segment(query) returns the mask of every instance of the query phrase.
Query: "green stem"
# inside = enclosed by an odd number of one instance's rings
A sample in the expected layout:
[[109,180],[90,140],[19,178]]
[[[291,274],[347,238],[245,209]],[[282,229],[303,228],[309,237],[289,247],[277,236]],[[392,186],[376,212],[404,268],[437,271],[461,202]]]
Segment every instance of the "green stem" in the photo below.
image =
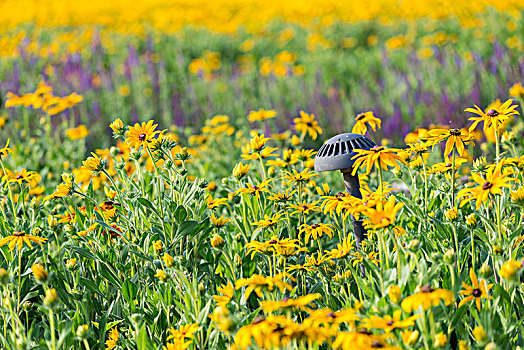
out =
[[495,163],[497,164],[499,163],[500,155],[499,142],[498,127],[497,123],[493,123],[495,137],[496,147],[496,154]]
[[454,209],[455,207],[455,195],[454,197],[455,191],[455,169],[456,159],[455,150],[453,147],[452,154],[452,160],[451,179],[451,191],[452,205],[451,209]]
[[52,350],[56,350],[56,341],[55,332],[54,315],[52,309],[50,309],[49,314],[50,325],[51,341],[51,348]]
[[380,191],[382,197],[383,195],[383,177],[382,170],[378,161],[375,164],[376,168],[377,167],[379,171]]
[[20,303],[21,285],[21,271],[22,265],[21,267],[22,254],[22,250],[19,250],[18,259],[19,267],[18,286],[17,305],[16,310],[17,308],[17,315],[20,309]]

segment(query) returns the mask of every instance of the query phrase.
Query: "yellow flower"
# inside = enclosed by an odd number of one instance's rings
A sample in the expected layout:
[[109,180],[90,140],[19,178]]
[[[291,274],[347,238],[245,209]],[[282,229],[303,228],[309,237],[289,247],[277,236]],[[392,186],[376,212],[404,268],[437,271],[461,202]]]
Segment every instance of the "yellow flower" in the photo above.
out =
[[427,310],[433,306],[439,305],[441,301],[446,305],[450,305],[454,301],[454,297],[452,292],[448,290],[444,289],[433,289],[428,286],[423,286],[420,292],[407,297],[402,301],[401,306],[404,311],[409,313],[421,307],[423,311]]
[[230,218],[225,217],[224,215],[219,217],[214,217],[216,216],[212,213],[210,218],[213,225],[218,228],[224,227],[227,223],[231,222]]
[[310,303],[317,299],[321,298],[321,294],[317,293],[301,296],[294,299],[286,298],[282,300],[269,300],[261,301],[260,304],[261,307],[264,312],[269,313],[275,312],[276,310],[283,309],[294,308],[298,308],[302,310],[310,310],[307,307]]
[[28,171],[25,169],[21,169],[23,170],[19,171],[16,170],[13,172],[8,169],[7,168],[7,173],[3,176],[2,181],[7,181],[7,183],[17,183],[20,185],[24,182],[31,183],[35,184],[33,183],[36,179],[40,180],[40,175],[37,173],[33,171]]
[[210,209],[214,209],[219,207],[224,204],[227,205],[227,198],[220,198],[212,199],[214,198],[210,195],[209,194],[206,200],[207,208]]
[[225,243],[223,239],[219,234],[215,233],[212,237],[210,241],[211,241],[211,246],[215,248],[221,248]]
[[403,320],[400,320],[402,314],[402,310],[397,310],[393,312],[393,316],[387,315],[383,318],[373,315],[368,318],[363,319],[362,326],[366,328],[384,329],[388,334],[396,328],[406,328],[415,324],[413,321],[423,316],[419,315],[415,315],[407,318]]
[[521,83],[516,83],[510,88],[509,93],[509,95],[513,97],[519,98],[523,98],[524,96],[524,88]]
[[297,204],[288,204],[288,205],[290,209],[294,209],[296,210],[291,213],[291,215],[299,213],[302,213],[303,215],[307,215],[311,212],[317,212],[321,210],[317,205],[320,201],[321,200],[318,200],[311,203],[308,203],[304,201]]
[[303,111],[299,112],[300,117],[294,118],[294,121],[296,130],[304,134],[308,133],[311,136],[313,140],[317,139],[318,134],[322,134],[322,130],[315,119],[315,116],[312,114],[308,114]]
[[257,226],[257,230],[264,228],[272,227],[278,224],[278,222],[284,219],[280,217],[284,214],[280,212],[278,212],[269,217],[267,214],[264,214],[264,219],[253,223],[250,225],[255,226]]
[[167,267],[171,267],[174,263],[175,261],[173,257],[167,253],[164,253],[163,257],[162,258],[166,266]]
[[8,244],[9,250],[12,251],[16,246],[19,252],[22,248],[24,243],[28,245],[32,249],[31,241],[36,243],[42,246],[48,238],[44,238],[36,236],[26,234],[25,231],[14,231],[11,235],[4,238],[0,240],[0,246]]
[[306,245],[309,241],[309,238],[312,236],[314,240],[318,240],[317,239],[322,237],[324,233],[328,235],[331,238],[333,235],[333,227],[332,225],[320,223],[321,224],[314,224],[312,225],[304,224],[300,226],[300,232],[305,232],[305,239]]
[[479,186],[469,188],[465,188],[459,191],[456,198],[464,198],[461,202],[460,207],[472,200],[476,199],[476,210],[480,209],[482,203],[486,203],[491,195],[499,195],[503,194],[502,187],[512,187],[507,182],[518,180],[515,178],[510,178],[508,174],[501,174],[503,163],[502,161],[495,167],[488,168],[485,179],[475,173],[471,173],[471,177]]
[[519,261],[508,260],[503,264],[499,271],[499,275],[503,278],[509,281],[518,281],[518,276],[519,276],[523,266],[523,262]]
[[43,200],[46,201],[50,199],[61,198],[69,196],[73,193],[74,188],[73,179],[72,175],[67,173],[63,173],[62,176],[63,183],[59,184],[54,192],[50,195],[46,196]]
[[392,285],[389,289],[388,294],[391,301],[396,304],[401,300],[401,290],[400,286],[396,285]]
[[8,153],[14,154],[13,150],[8,147],[9,145],[10,140],[8,138],[6,145],[2,148],[0,150],[0,158],[8,155]]
[[36,264],[32,265],[31,269],[36,280],[40,282],[46,282],[48,278],[48,274],[46,270],[44,269],[43,265],[39,264]]
[[116,326],[114,328],[110,330],[108,338],[110,338],[105,342],[106,348],[106,350],[116,348],[118,344],[119,336],[119,334]]
[[458,210],[454,208],[455,209],[448,209],[444,211],[444,215],[448,221],[454,221],[457,219],[458,215]]
[[162,252],[163,248],[162,241],[158,240],[152,243],[153,245],[153,249],[158,253]]
[[109,126],[113,131],[115,133],[119,133],[124,127],[123,123],[120,118],[118,118],[112,122]]
[[294,182],[298,184],[303,184],[308,181],[312,178],[314,177],[318,177],[319,175],[312,172],[308,169],[307,168],[302,171],[298,172],[294,169],[293,168],[292,172],[287,171],[283,171],[284,176],[283,176],[279,179],[284,180],[288,180]]
[[251,164],[249,164],[245,165],[240,162],[241,163],[236,164],[233,170],[232,175],[238,179],[239,179],[246,175],[251,167]]
[[66,130],[66,136],[72,140],[76,140],[84,138],[89,134],[89,132],[85,125],[79,125],[78,127],[69,129]]
[[155,278],[156,276],[159,280],[164,281],[167,279],[167,274],[162,270],[161,269],[157,269],[157,271],[155,275],[154,276]]
[[245,299],[248,299],[252,292],[255,292],[258,297],[262,297],[262,290],[267,290],[272,291],[276,288],[282,291],[287,290],[290,292],[294,289],[292,287],[289,283],[282,281],[283,277],[287,276],[288,274],[280,273],[272,277],[267,277],[260,275],[254,274],[248,278],[244,278],[240,279],[235,282],[235,289],[237,290],[243,287],[247,287],[245,291]]
[[511,192],[510,195],[513,202],[522,207],[524,207],[524,187],[520,186],[517,190]]
[[407,331],[401,332],[401,338],[405,345],[414,345],[418,339],[419,333],[420,332],[416,330],[414,331]]
[[361,113],[355,117],[356,122],[353,127],[351,132],[356,134],[365,135],[367,130],[368,125],[374,131],[381,128],[381,121],[379,118],[375,117],[372,111],[367,111],[369,112]]
[[517,105],[512,105],[513,101],[514,100],[510,99],[504,102],[498,109],[492,108],[485,112],[481,110],[477,105],[473,106],[476,108],[468,108],[464,111],[476,114],[479,117],[472,117],[468,119],[474,122],[469,129],[470,132],[475,129],[478,123],[484,122],[484,128],[487,128],[493,125],[497,131],[501,122],[508,120],[511,115],[519,115],[518,111],[516,111]]
[[472,300],[475,300],[476,306],[479,311],[481,310],[481,298],[487,299],[491,299],[493,297],[488,296],[488,291],[492,288],[493,284],[488,284],[484,281],[480,284],[472,268],[471,267],[469,273],[472,285],[470,286],[464,282],[462,282],[462,286],[465,290],[460,291],[460,295],[467,296],[458,305],[459,309],[463,305]]
[[217,306],[224,307],[230,302],[234,294],[234,286],[230,283],[227,285],[221,285],[221,287],[217,287],[217,291],[223,295],[213,295],[213,299],[217,304]]
[[487,338],[488,340],[487,334],[485,330],[482,326],[478,326],[472,331],[474,338],[478,341],[476,342],[482,343],[486,342]]
[[362,214],[369,218],[363,221],[364,227],[371,228],[375,229],[387,227],[394,224],[396,215],[399,210],[404,206],[404,203],[395,203],[395,197],[391,197],[387,202],[383,201],[378,202],[375,208],[370,208],[362,212]]
[[445,129],[440,128],[434,129],[428,131],[425,138],[433,146],[440,142],[446,141],[445,145],[444,156],[448,157],[455,148],[459,156],[463,154],[465,149],[465,145],[469,144],[473,144],[473,136],[467,130],[463,129]]
[[92,156],[83,161],[83,167],[94,172],[98,172],[102,171],[105,167],[106,166],[106,162],[101,160],[96,154],[92,152],[91,154]]
[[262,135],[255,135],[250,141],[250,149],[253,151],[260,151],[264,146],[270,139],[270,138],[265,137],[263,133]]
[[444,347],[447,343],[447,335],[442,332],[439,333],[435,335],[434,346],[438,348],[439,347]]
[[382,169],[387,170],[389,166],[398,167],[397,161],[398,162],[406,164],[405,160],[396,153],[401,150],[390,148],[386,148],[383,146],[375,146],[369,150],[357,149],[353,150],[356,154],[352,158],[354,161],[352,175],[356,174],[359,167],[364,166],[366,167],[366,175],[370,173],[372,168],[374,165]]
[[135,149],[139,149],[140,147],[144,146],[144,148],[155,146],[158,141],[155,137],[161,131],[155,131],[157,124],[153,124],[155,121],[151,120],[146,123],[145,122],[141,124],[137,123],[129,129],[126,133],[126,141],[129,145]]
[[248,183],[246,183],[246,187],[245,188],[241,188],[236,191],[235,190],[235,195],[242,194],[246,194],[255,195],[256,199],[260,198],[260,195],[262,192],[271,193],[269,189],[272,186],[268,184],[272,179],[269,178],[257,185],[252,185]]
[[250,122],[261,121],[268,119],[274,118],[276,116],[276,112],[273,110],[268,110],[260,109],[257,111],[252,111],[248,114],[247,118]]

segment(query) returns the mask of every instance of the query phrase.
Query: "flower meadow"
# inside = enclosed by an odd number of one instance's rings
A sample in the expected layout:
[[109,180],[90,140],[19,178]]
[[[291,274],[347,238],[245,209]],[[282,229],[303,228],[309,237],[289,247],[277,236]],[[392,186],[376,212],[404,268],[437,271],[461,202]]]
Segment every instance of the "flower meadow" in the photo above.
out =
[[[155,0],[130,6],[125,2],[8,0],[0,5],[0,25],[7,35],[0,37],[0,342],[2,349],[375,349],[520,349],[524,344],[524,159],[522,5],[518,2],[403,2],[396,5],[380,0],[359,3],[267,2],[264,9],[238,0],[212,3]],[[352,168],[326,172],[315,171],[315,158],[324,154],[323,142],[342,131],[362,135],[377,145],[367,149],[352,149]],[[350,174],[359,178],[361,197],[345,192],[344,179]],[[368,231],[362,241],[355,239],[354,228],[361,225]]]

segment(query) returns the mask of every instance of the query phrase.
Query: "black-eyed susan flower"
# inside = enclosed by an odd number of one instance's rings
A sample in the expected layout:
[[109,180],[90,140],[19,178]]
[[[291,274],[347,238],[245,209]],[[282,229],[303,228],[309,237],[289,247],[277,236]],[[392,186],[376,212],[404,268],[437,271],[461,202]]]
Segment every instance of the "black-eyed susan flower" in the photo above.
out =
[[281,291],[287,290],[291,292],[293,290],[292,286],[288,283],[281,280],[286,277],[293,279],[293,278],[287,274],[283,273],[279,273],[273,277],[268,277],[256,274],[255,274],[248,278],[244,278],[240,279],[235,282],[235,289],[238,290],[243,287],[246,287],[245,294],[245,299],[247,300],[253,291],[259,297],[263,297],[262,291],[266,290],[269,291],[273,291],[276,287]]
[[220,207],[222,205],[228,205],[227,202],[227,198],[215,198],[215,199],[210,195],[208,195],[206,199],[206,202],[207,208],[212,210],[213,209]]
[[474,182],[476,182],[477,186],[460,190],[457,195],[457,198],[463,198],[460,204],[461,208],[465,204],[473,200],[476,200],[476,210],[480,209],[482,203],[485,203],[491,195],[502,195],[502,188],[511,186],[509,182],[517,180],[516,178],[512,178],[507,174],[501,174],[503,163],[501,162],[495,167],[489,168],[484,178],[475,173],[471,173],[471,176]]
[[333,226],[328,224],[318,223],[310,225],[306,224],[303,224],[300,228],[300,232],[305,233],[305,239],[306,245],[309,241],[310,236],[311,238],[312,236],[314,240],[316,240],[320,238],[325,234],[329,236],[331,238],[333,235]]
[[293,298],[285,298],[282,300],[269,300],[261,301],[260,305],[263,311],[267,313],[275,312],[276,310],[283,309],[292,309],[297,308],[301,310],[310,310],[307,306],[315,300],[321,298],[321,294],[317,293],[312,293],[314,294],[310,294],[292,299]]
[[401,332],[401,337],[404,344],[410,346],[408,345],[413,345],[417,342],[419,334],[419,331],[417,330],[411,331],[407,330],[403,332]]
[[288,180],[297,184],[303,185],[304,183],[308,182],[311,178],[316,177],[320,176],[319,175],[314,173],[308,169],[307,168],[300,172],[294,169],[291,171],[283,171],[284,176],[283,176],[279,179],[284,180]]
[[250,141],[250,149],[253,151],[257,152],[261,150],[264,146],[264,145],[271,139],[264,136],[266,135],[262,134],[260,135],[255,135]]
[[3,176],[2,181],[7,181],[7,183],[16,183],[20,185],[24,182],[29,183],[33,182],[35,179],[40,177],[40,175],[34,171],[29,171],[25,168],[19,171],[17,170],[14,171],[6,170],[6,174]]
[[161,132],[155,130],[158,124],[154,124],[154,120],[151,120],[146,123],[145,122],[141,124],[137,123],[129,129],[126,133],[126,141],[129,145],[135,149],[138,149],[143,146],[145,148],[154,146],[157,142],[157,139],[155,137]]
[[79,125],[79,126],[75,128],[71,128],[66,130],[66,135],[69,139],[74,140],[76,140],[84,138],[89,134],[89,132],[85,125]]
[[83,167],[86,169],[90,170],[95,174],[96,174],[105,169],[107,165],[106,161],[99,158],[98,155],[92,152],[91,154],[92,156],[83,161]]
[[513,191],[511,191],[510,195],[513,202],[518,205],[522,207],[524,207],[524,187],[519,187],[517,190]]
[[9,153],[14,154],[13,150],[10,147],[9,149],[9,144],[10,140],[8,139],[5,146],[2,148],[0,148],[0,158],[5,157],[6,157]]
[[474,130],[479,123],[482,122],[484,123],[484,127],[487,128],[493,125],[498,131],[499,124],[509,119],[510,115],[518,115],[517,105],[512,105],[513,101],[512,99],[509,99],[497,108],[492,108],[485,112],[481,109],[478,106],[474,105],[475,108],[468,108],[464,110],[479,116],[468,118],[474,123],[470,126],[469,131]]
[[379,118],[375,117],[372,111],[362,113],[358,114],[355,118],[356,122],[353,127],[351,132],[356,134],[365,135],[367,130],[368,126],[374,131],[381,128],[381,121]]
[[167,253],[164,253],[162,260],[163,260],[165,265],[169,268],[169,267],[173,266],[173,265],[175,261],[173,257]]
[[109,126],[116,135],[121,134],[122,130],[124,129],[124,125],[120,118],[118,118],[112,122]]
[[473,136],[467,130],[463,129],[447,129],[440,128],[436,129],[432,129],[427,132],[425,139],[433,146],[441,142],[445,142],[444,156],[449,156],[454,149],[456,150],[458,155],[462,155],[465,149],[465,145],[473,144]]
[[260,198],[261,193],[265,192],[266,193],[271,193],[269,189],[272,187],[269,183],[273,180],[269,178],[256,185],[252,185],[248,183],[246,183],[246,187],[245,188],[241,188],[236,191],[235,190],[235,195],[242,194],[247,194],[254,195],[257,199]]
[[157,269],[156,274],[153,276],[159,279],[161,281],[165,281],[167,279],[167,275],[164,270],[160,269]]
[[251,167],[251,164],[247,164],[245,165],[240,162],[241,163],[236,164],[233,170],[232,175],[238,179],[239,179],[246,175]]
[[407,297],[402,301],[401,306],[404,311],[409,313],[418,309],[421,307],[423,311],[427,310],[432,307],[438,305],[442,302],[446,305],[450,305],[454,301],[454,297],[452,292],[446,289],[434,289],[429,286],[423,286],[419,292]]
[[346,237],[343,241],[342,243],[337,243],[337,247],[326,253],[326,257],[335,259],[342,258],[349,255],[354,249],[354,243],[355,241],[350,239],[350,237]]
[[218,306],[224,307],[230,302],[233,297],[234,293],[234,286],[230,283],[226,284],[228,285],[221,285],[221,287],[217,287],[217,291],[223,295],[213,295],[213,298],[217,305]]
[[224,227],[227,223],[231,222],[231,219],[223,215],[219,217],[214,217],[216,216],[212,213],[210,217],[212,223],[215,227],[220,228]]
[[12,251],[16,247],[19,252],[22,248],[24,243],[30,247],[28,248],[32,248],[31,242],[38,243],[41,247],[48,239],[32,235],[26,234],[25,231],[15,231],[10,235],[0,240],[0,246],[8,244],[9,251]]
[[63,173],[61,176],[63,181],[61,184],[57,185],[57,187],[55,191],[51,194],[45,197],[44,196],[44,201],[46,201],[50,199],[61,198],[69,196],[73,194],[74,188],[74,183],[72,175],[67,173]]
[[276,116],[276,112],[273,110],[268,110],[260,109],[257,111],[252,111],[248,114],[247,118],[250,122],[261,121],[273,118]]
[[251,225],[256,226],[257,226],[257,230],[263,229],[264,228],[268,228],[276,226],[282,219],[283,221],[282,215],[285,214],[281,212],[277,212],[271,216],[264,214],[264,219],[258,221],[251,224]]
[[379,201],[375,207],[371,207],[361,213],[368,218],[363,221],[364,226],[370,228],[376,229],[388,227],[394,224],[397,212],[404,206],[404,203],[395,203],[395,197],[391,197],[388,201]]
[[289,208],[294,210],[291,214],[291,215],[301,213],[304,215],[308,215],[311,212],[317,212],[321,210],[321,209],[317,204],[321,201],[319,200],[309,203],[305,202],[307,201],[300,202],[297,204],[291,204],[293,203],[288,204]]
[[318,134],[322,134],[322,130],[315,119],[315,115],[306,113],[303,111],[299,111],[299,117],[293,119],[295,126],[296,130],[304,134],[308,133],[312,138],[313,140],[317,140]]
[[383,329],[386,333],[390,333],[392,331],[397,328],[406,328],[414,325],[416,323],[414,321],[423,316],[417,315],[411,316],[405,319],[401,320],[402,310],[397,310],[393,312],[393,316],[387,315],[381,317],[373,315],[368,318],[363,319],[361,325],[362,326],[368,329]]
[[117,328],[118,327],[115,327],[111,329],[109,333],[108,339],[105,343],[106,347],[106,350],[108,350],[116,348],[118,346],[119,334]]
[[279,192],[275,193],[271,193],[267,198],[272,201],[279,203],[286,203],[292,199],[293,195],[296,191],[296,190],[289,188],[284,191]]
[[467,296],[460,302],[458,308],[472,300],[475,300],[476,307],[480,312],[481,308],[481,299],[492,299],[488,294],[489,290],[492,288],[493,284],[488,284],[484,281],[479,282],[475,274],[474,269],[470,268],[469,274],[471,281],[471,286],[462,281],[462,287],[465,289],[460,291],[460,295]]
[[392,148],[386,148],[383,146],[375,146],[369,150],[357,149],[353,150],[356,154],[352,158],[354,161],[352,175],[356,174],[359,168],[366,168],[365,173],[366,175],[370,173],[373,166],[375,165],[387,171],[388,166],[394,167],[398,167],[398,163],[406,164],[405,160],[397,153],[401,150]]

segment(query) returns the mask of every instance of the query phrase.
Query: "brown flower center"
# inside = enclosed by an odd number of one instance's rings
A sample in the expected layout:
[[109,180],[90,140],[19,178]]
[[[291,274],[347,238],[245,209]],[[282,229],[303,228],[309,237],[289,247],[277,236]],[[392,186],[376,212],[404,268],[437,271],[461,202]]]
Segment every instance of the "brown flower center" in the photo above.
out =
[[371,346],[373,348],[382,348],[385,346],[379,342],[375,340],[373,340]]
[[266,319],[264,317],[258,316],[256,317],[255,317],[252,323],[253,324],[257,324],[262,322]]
[[482,189],[485,190],[487,190],[493,187],[493,184],[490,182],[486,182],[482,185]]
[[391,321],[387,322],[388,327],[389,326],[391,326],[395,323],[392,321]]
[[307,126],[311,127],[312,125],[312,123],[310,122],[305,123],[307,124]]
[[431,293],[433,291],[432,287],[428,286],[422,286],[421,288],[421,292],[426,293]]
[[16,178],[16,179],[20,180],[18,179],[23,179],[23,176],[22,175],[18,175]]
[[13,233],[13,236],[17,237],[21,237],[25,236],[25,232],[21,231],[17,231]]
[[499,112],[494,109],[490,109],[489,111],[488,109],[487,116],[494,117],[499,115]]
[[365,118],[365,114],[363,113],[360,114],[355,117],[355,120],[359,121]]
[[472,292],[472,294],[475,298],[479,298],[480,297],[482,293],[480,289],[476,288],[478,289],[474,289]]
[[371,151],[378,152],[383,151],[385,149],[384,146],[380,146],[376,145],[370,149]]
[[147,134],[143,133],[139,135],[139,139],[140,141],[144,141],[146,139],[146,135]]
[[461,135],[461,131],[458,129],[454,129],[450,131],[450,135],[455,136],[459,136]]
[[269,241],[269,244],[276,244],[278,241],[274,239],[273,239]]

